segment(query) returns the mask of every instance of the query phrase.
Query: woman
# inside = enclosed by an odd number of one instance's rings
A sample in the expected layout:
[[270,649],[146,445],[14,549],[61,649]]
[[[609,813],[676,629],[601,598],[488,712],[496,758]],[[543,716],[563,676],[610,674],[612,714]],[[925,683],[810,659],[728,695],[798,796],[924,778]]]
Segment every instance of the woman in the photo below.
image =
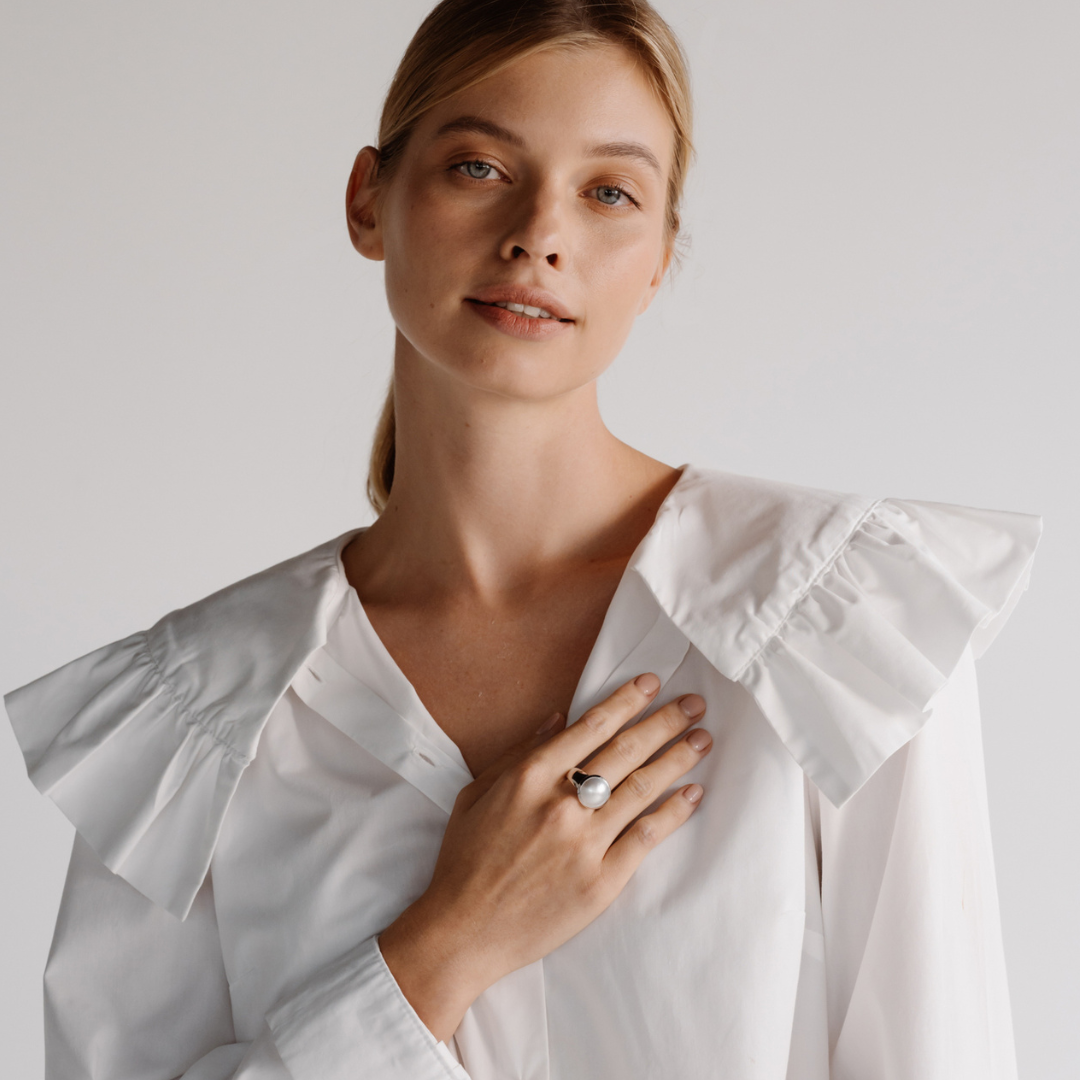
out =
[[346,192],[349,233],[360,254],[383,262],[396,335],[393,384],[377,437],[368,486],[379,520],[201,601],[8,695],[7,706],[33,778],[79,829],[46,976],[48,1073],[52,1077],[355,1079],[653,1077],[1007,1077],[1015,1074],[982,770],[973,661],[1022,592],[1040,530],[1036,518],[923,503],[872,500],[658,463],[613,438],[599,416],[595,385],[665,277],[679,229],[678,204],[691,144],[688,86],[678,45],[656,12],[637,0],[447,0],[419,28],[386,98],[378,145],[359,152]]

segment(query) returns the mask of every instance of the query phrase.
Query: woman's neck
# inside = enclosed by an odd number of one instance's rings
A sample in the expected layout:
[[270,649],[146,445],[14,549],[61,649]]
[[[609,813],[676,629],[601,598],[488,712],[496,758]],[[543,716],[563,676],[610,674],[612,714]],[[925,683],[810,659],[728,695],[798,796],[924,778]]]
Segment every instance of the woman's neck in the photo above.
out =
[[525,402],[490,393],[479,393],[430,367],[398,362],[395,378],[396,445],[394,478],[388,506],[375,524],[360,537],[347,563],[354,584],[373,599],[403,592],[471,593],[488,602],[529,591],[563,570],[587,563],[626,561],[652,522],[660,503],[678,478],[678,472],[620,442],[601,422],[594,382],[555,399]]

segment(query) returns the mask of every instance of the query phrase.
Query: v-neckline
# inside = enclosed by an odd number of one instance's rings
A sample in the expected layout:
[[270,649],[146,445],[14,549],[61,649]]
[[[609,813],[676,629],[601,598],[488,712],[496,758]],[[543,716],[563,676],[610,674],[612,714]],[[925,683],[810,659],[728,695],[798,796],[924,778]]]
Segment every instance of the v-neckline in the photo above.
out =
[[[304,701],[449,811],[446,800],[450,791],[443,782],[425,782],[434,765],[450,766],[461,787],[475,779],[457,743],[437,721],[375,629],[355,588],[349,582],[343,562],[344,542],[336,552],[336,566],[344,595],[326,644],[311,657],[293,686]],[[585,711],[640,671],[651,670],[665,683],[683,659],[690,644],[657,601],[635,567],[639,555],[692,469],[686,465],[658,508],[652,524],[635,548],[607,605],[601,625],[575,687],[567,723],[575,723]],[[388,732],[374,730],[370,710],[363,721],[356,707],[359,696],[378,699],[383,722],[395,719],[410,732],[403,745],[428,766],[417,771],[411,759],[398,754],[387,740]],[[348,644],[336,642],[350,622],[356,634]],[[350,533],[346,542],[365,530]]]

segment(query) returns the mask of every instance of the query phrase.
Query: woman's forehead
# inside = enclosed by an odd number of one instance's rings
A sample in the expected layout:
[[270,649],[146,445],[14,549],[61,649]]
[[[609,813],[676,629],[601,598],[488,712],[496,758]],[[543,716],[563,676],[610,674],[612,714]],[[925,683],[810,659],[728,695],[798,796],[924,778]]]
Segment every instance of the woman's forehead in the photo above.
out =
[[627,157],[637,157],[641,164],[662,170],[672,154],[674,131],[670,116],[638,63],[620,46],[604,44],[582,48],[554,47],[526,56],[435,106],[418,127],[426,142],[468,133],[488,137],[520,149],[529,149],[531,144],[556,142],[565,149],[587,153],[600,149],[628,151]]

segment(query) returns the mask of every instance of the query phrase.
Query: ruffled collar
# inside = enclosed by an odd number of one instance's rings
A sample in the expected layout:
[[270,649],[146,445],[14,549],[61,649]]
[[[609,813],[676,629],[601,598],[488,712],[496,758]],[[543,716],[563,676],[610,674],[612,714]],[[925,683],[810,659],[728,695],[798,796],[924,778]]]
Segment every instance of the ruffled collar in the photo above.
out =
[[[983,651],[1024,589],[1042,524],[1036,517],[920,502],[868,499],[686,466],[627,568],[646,584],[668,620],[723,675],[743,687],[811,780],[837,806],[850,797],[888,757],[918,731],[966,648]],[[355,530],[163,617],[155,626],[97,650],[7,695],[5,703],[33,782],[56,802],[107,865],[160,905],[183,918],[206,874],[227,807],[276,702],[322,645],[348,588],[339,555]]]

